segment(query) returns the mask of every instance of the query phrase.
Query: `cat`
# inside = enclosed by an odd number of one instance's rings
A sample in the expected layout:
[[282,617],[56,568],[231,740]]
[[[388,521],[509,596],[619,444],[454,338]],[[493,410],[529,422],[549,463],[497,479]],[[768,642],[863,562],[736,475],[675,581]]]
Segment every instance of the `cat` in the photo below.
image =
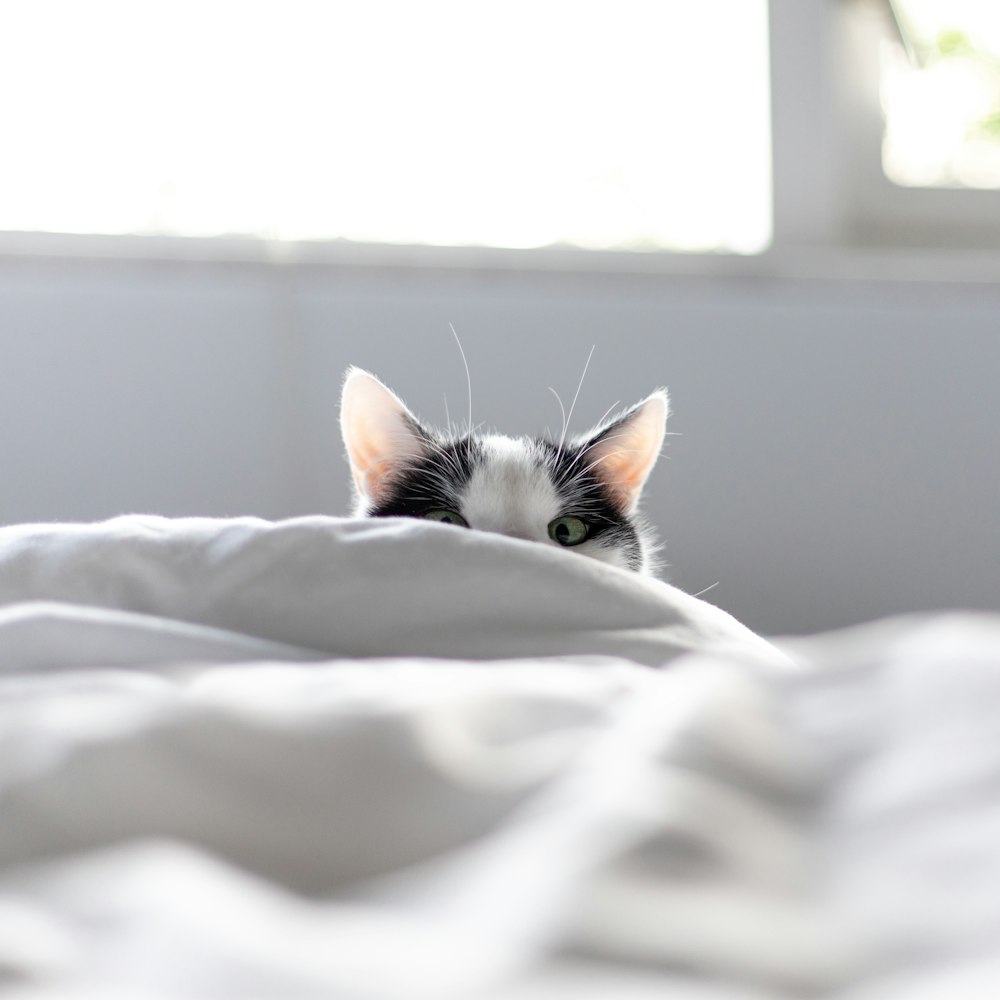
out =
[[342,389],[340,424],[355,489],[355,515],[366,517],[413,517],[502,534],[566,549],[623,568],[649,574],[654,570],[655,535],[637,510],[641,491],[659,455],[669,411],[668,394],[662,389],[573,441],[555,443],[544,438],[513,438],[496,434],[444,434],[423,426],[392,391],[367,371],[350,368]]

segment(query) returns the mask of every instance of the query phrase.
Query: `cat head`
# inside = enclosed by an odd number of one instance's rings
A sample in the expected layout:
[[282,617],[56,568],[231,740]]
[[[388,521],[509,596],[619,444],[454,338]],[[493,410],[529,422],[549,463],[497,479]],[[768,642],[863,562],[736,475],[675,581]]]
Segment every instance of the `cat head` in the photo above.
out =
[[625,568],[648,573],[653,547],[652,533],[637,513],[641,492],[661,450],[669,407],[666,391],[660,390],[582,436],[560,444],[541,438],[513,438],[492,434],[446,435],[423,426],[396,395],[371,374],[353,367],[347,374],[341,399],[341,430],[355,484],[355,515],[373,517],[415,517],[504,534],[566,549]]

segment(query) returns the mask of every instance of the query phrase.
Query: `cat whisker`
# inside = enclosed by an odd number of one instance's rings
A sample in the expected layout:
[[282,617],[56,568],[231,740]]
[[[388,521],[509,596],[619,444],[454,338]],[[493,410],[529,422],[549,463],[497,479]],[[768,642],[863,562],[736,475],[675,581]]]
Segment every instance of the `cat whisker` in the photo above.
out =
[[619,406],[621,401],[619,399],[609,407],[597,422],[598,425],[601,425],[614,410]]
[[[626,439],[627,435],[623,433],[618,433],[614,434],[601,436],[601,444],[605,444],[612,443],[618,440]],[[570,466],[578,462],[592,450],[588,447],[581,447],[578,455],[574,456]]]
[[466,374],[468,403],[468,425],[470,434],[474,433],[472,419],[472,400],[471,377],[470,371],[466,356],[460,340],[453,324],[449,321],[449,326],[457,344],[461,355]]
[[708,592],[714,588],[719,585],[720,581],[716,581],[716,582],[694,594],[689,595],[696,598]]
[[591,347],[568,413],[564,422],[563,431],[560,441],[558,451],[561,454],[575,407],[578,398],[587,374],[591,360],[596,349],[596,344]]
[[548,389],[555,397],[558,403],[561,413],[562,425],[559,448],[557,452],[561,450],[563,438],[564,439],[567,427],[567,420],[565,408],[560,396],[553,386],[549,386]]
[[[558,479],[561,484],[578,475],[590,472],[601,462],[612,457],[633,453],[636,449],[620,449],[614,452],[604,454],[597,460],[584,467],[580,465],[587,457],[590,449],[583,449],[579,454],[575,455],[571,461],[560,471]],[[611,443],[617,440],[625,439],[627,435],[617,434],[602,439],[602,444]]]
[[621,449],[614,452],[608,453],[603,455],[587,466],[583,471],[586,472],[591,472],[602,463],[610,459],[620,457],[626,455],[635,453],[635,449]]

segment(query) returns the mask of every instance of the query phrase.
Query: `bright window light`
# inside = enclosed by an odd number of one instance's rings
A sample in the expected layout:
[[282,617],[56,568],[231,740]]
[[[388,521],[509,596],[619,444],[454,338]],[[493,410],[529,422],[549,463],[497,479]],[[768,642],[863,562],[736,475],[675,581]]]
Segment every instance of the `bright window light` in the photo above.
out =
[[506,0],[501,4],[460,0],[321,0],[27,0],[3,6],[0,21],[0,135],[0,230],[197,235],[248,234],[271,239],[329,239],[424,244],[758,252],[771,236],[766,0]]
[[1000,2],[996,0],[893,0],[899,24],[912,49],[909,59],[900,46],[886,48],[883,70],[883,103],[887,117],[882,160],[887,176],[898,184],[913,186],[961,186],[977,188],[1000,188]]

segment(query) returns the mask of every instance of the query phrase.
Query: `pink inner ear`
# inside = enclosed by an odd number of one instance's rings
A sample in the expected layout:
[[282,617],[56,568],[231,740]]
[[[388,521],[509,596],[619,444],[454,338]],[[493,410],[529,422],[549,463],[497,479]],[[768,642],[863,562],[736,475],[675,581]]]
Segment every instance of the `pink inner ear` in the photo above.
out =
[[375,501],[380,500],[391,478],[393,467],[390,463],[383,461],[375,461],[370,463],[364,471],[355,471],[355,481],[361,493]]
[[384,493],[394,472],[423,454],[423,443],[415,429],[416,422],[401,400],[378,380],[365,372],[354,369],[344,383],[341,405],[341,430],[356,486],[360,493],[371,500],[378,500]]
[[659,455],[665,432],[668,404],[665,394],[657,393],[650,397],[623,420],[600,437],[588,452],[593,470],[607,485],[626,513],[632,513],[638,505],[642,489]]

